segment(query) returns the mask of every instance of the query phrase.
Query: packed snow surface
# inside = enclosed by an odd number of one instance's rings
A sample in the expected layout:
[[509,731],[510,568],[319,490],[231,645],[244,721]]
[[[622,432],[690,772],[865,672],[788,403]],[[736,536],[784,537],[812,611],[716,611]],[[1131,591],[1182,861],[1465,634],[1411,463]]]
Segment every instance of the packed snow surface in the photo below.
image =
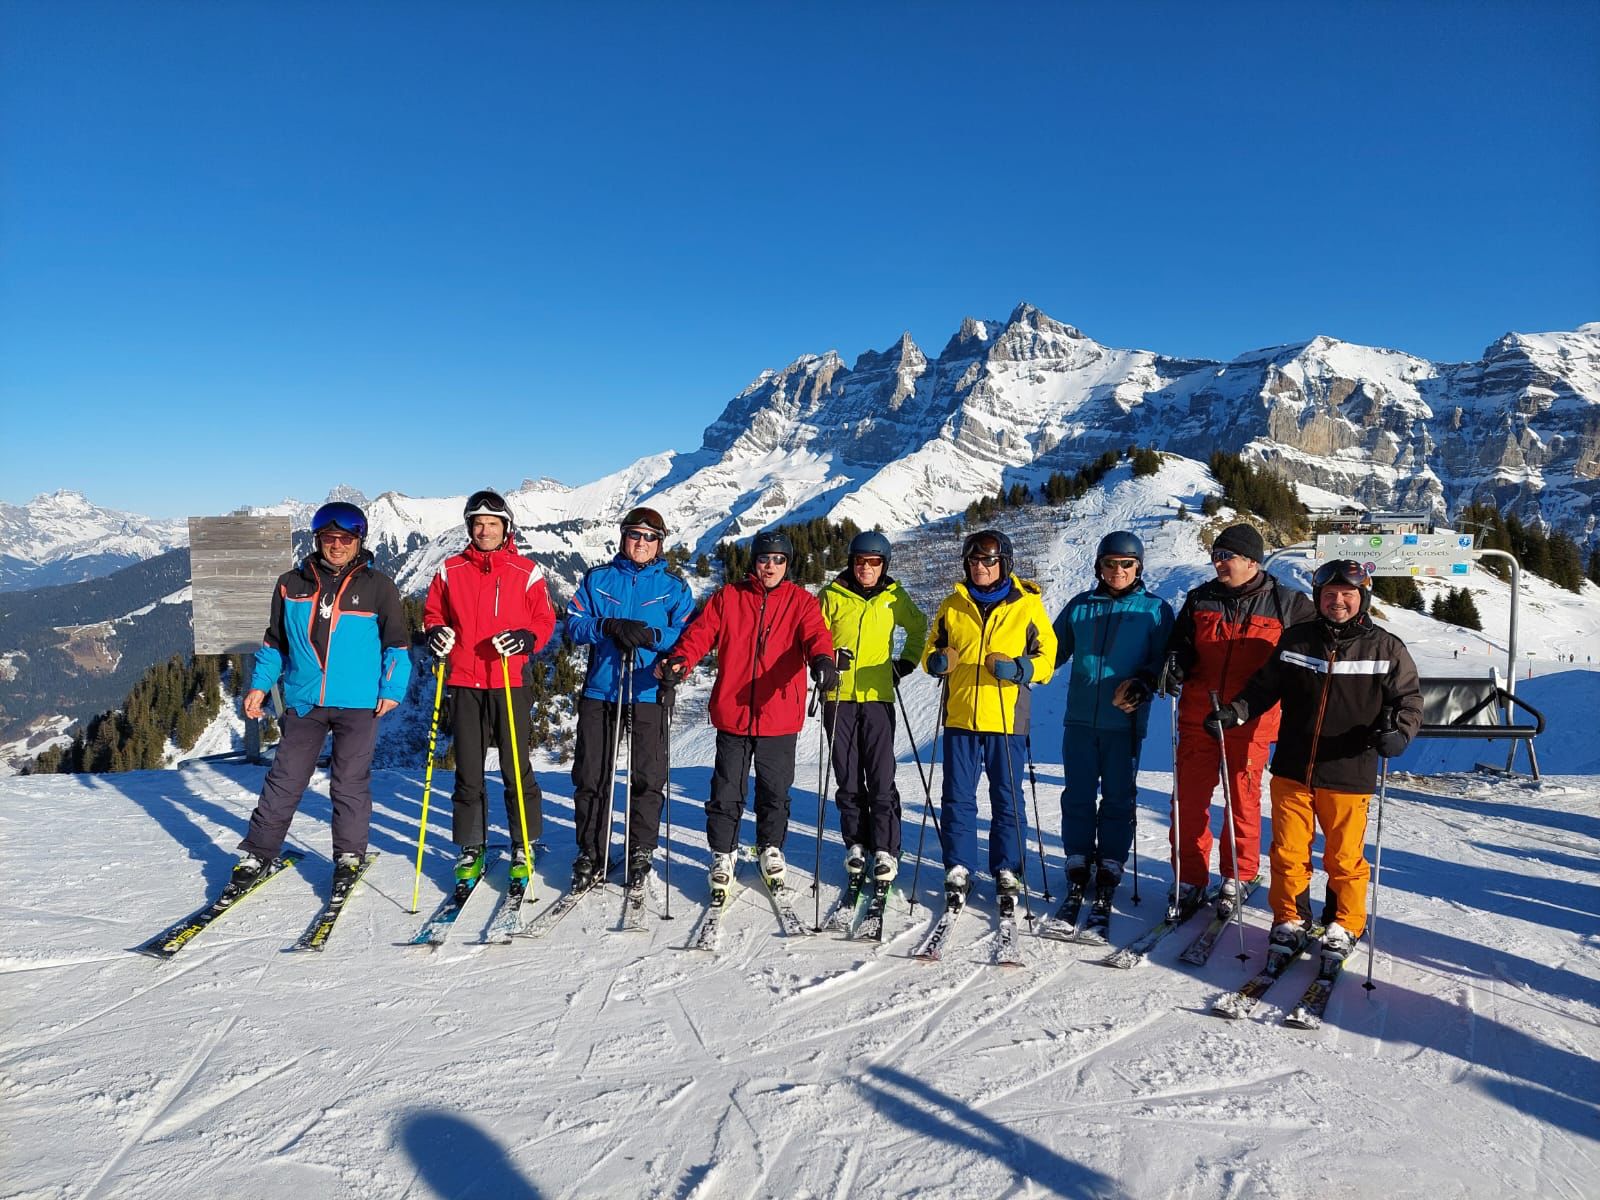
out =
[[[1399,760],[1386,797],[1373,991],[1364,990],[1369,944],[1360,945],[1317,1033],[1279,1024],[1314,972],[1301,961],[1247,1020],[1224,1022],[1208,1006],[1262,965],[1268,920],[1263,890],[1232,930],[1203,969],[1180,965],[1181,932],[1130,973],[1103,968],[1104,950],[1025,937],[1026,968],[993,966],[992,882],[983,879],[942,963],[909,957],[939,902],[936,838],[916,871],[925,787],[902,733],[899,782],[907,824],[903,884],[880,948],[827,936],[785,940],[758,884],[737,894],[716,956],[683,949],[706,895],[703,811],[711,740],[690,694],[673,743],[671,858],[660,854],[646,933],[618,933],[619,894],[594,894],[547,937],[498,947],[478,944],[506,870],[503,857],[440,950],[403,946],[450,885],[449,773],[434,774],[419,913],[409,912],[424,779],[419,769],[376,771],[372,848],[381,854],[323,954],[285,952],[310,921],[330,878],[327,779],[318,772],[290,837],[308,855],[164,964],[128,952],[223,885],[264,768],[196,760],[170,771],[0,780],[6,1001],[0,1020],[5,1106],[0,1195],[23,1197],[894,1197],[1084,1196],[1119,1197],[1595,1196],[1600,1170],[1600,794],[1593,728],[1600,674],[1583,668],[1596,643],[1595,601],[1530,583],[1522,599],[1523,644],[1536,652],[1517,689],[1547,712],[1542,783],[1471,771],[1505,756],[1487,743],[1431,744]],[[1098,533],[1121,525],[1145,537],[1151,581],[1170,600],[1206,577],[1197,524],[1169,518],[1209,486],[1199,470],[1134,481],[1118,474],[1063,523],[1040,511],[1019,547],[1053,611],[1086,582]],[[1140,904],[1123,884],[1111,935],[1121,945],[1158,918],[1168,880],[1169,706],[1157,702],[1144,752],[1138,831]],[[1504,664],[1505,585],[1472,579],[1489,633],[1473,636],[1407,613],[1393,618],[1428,673]],[[829,811],[819,898],[807,892],[816,853],[817,728],[803,733],[787,852],[807,919],[837,895],[842,849]],[[1060,898],[1061,684],[1039,690],[1033,751],[1050,891]],[[535,912],[551,904],[573,858],[570,780],[548,763]],[[905,685],[924,765],[936,691],[920,674]],[[905,574],[950,572],[940,543],[906,553]],[[1032,906],[1045,907],[1030,833]],[[204,748],[226,745],[237,728],[225,717]]]

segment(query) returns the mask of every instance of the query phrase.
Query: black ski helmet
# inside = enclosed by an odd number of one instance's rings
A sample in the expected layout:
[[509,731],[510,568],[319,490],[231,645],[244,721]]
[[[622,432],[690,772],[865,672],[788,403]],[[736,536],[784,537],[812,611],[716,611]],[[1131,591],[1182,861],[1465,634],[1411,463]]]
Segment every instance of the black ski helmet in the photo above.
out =
[[961,554],[963,569],[970,578],[970,573],[967,569],[967,560],[975,553],[994,553],[1000,555],[1002,579],[1009,577],[1013,571],[1014,555],[1011,541],[1005,533],[991,528],[972,533],[964,540]]
[[509,537],[514,523],[508,504],[501,495],[492,490],[484,489],[473,493],[468,499],[464,507],[463,518],[470,535],[473,517],[484,515],[498,517],[504,522],[504,534]]
[[887,538],[881,533],[874,530],[858,533],[851,541],[848,551],[848,559],[851,563],[857,556],[880,556],[886,571],[891,559],[891,547]]
[[637,506],[630,509],[621,519],[619,527],[623,530],[630,528],[646,528],[654,531],[664,540],[668,531],[663,518],[655,509],[643,506]]
[[1373,584],[1371,575],[1361,563],[1355,560],[1332,560],[1318,567],[1312,574],[1313,598],[1320,617],[1320,604],[1323,591],[1329,584],[1340,583],[1357,588],[1360,594],[1360,608],[1358,616],[1367,616],[1371,606]]
[[1095,557],[1095,567],[1097,571],[1102,560],[1107,557],[1130,557],[1137,560],[1140,574],[1144,564],[1144,547],[1142,541],[1130,531],[1120,530],[1105,535],[1099,542]]
[[787,534],[780,530],[766,530],[757,534],[752,542],[751,551],[752,559],[764,554],[782,554],[791,561],[794,557],[794,548],[791,540]]

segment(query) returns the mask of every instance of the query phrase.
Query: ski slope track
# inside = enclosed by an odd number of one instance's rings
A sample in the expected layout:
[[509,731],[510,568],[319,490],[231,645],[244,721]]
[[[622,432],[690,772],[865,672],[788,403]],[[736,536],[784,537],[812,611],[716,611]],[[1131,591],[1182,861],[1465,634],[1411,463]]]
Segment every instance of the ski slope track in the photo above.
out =
[[[1374,991],[1366,991],[1367,944],[1358,947],[1316,1033],[1280,1025],[1315,969],[1303,959],[1245,1020],[1219,1021],[1208,1006],[1262,966],[1268,920],[1263,887],[1245,911],[1243,960],[1232,928],[1203,968],[1178,963],[1186,937],[1171,937],[1132,972],[1102,969],[1103,949],[1023,936],[1024,969],[994,967],[993,882],[982,878],[941,963],[909,957],[939,904],[937,845],[930,827],[912,913],[897,894],[879,948],[826,935],[786,940],[747,863],[715,956],[682,949],[707,895],[703,807],[712,749],[701,674],[685,689],[673,744],[671,887],[657,877],[645,934],[616,932],[623,900],[615,886],[588,899],[543,939],[479,945],[507,869],[502,858],[438,950],[403,947],[450,886],[449,775],[436,773],[418,914],[409,913],[422,786],[421,767],[375,771],[374,865],[321,955],[285,953],[310,922],[330,879],[327,778],[319,771],[290,838],[307,856],[163,964],[128,951],[222,887],[264,769],[192,760],[166,772],[0,778],[4,1004],[0,1012],[0,1197],[95,1197],[786,1197],[1595,1197],[1600,1173],[1600,771],[1593,730],[1600,676],[1580,664],[1600,651],[1600,592],[1576,596],[1527,581],[1521,630],[1534,670],[1517,685],[1552,721],[1540,744],[1543,783],[1472,772],[1472,762],[1505,758],[1487,743],[1432,743],[1397,760],[1385,811]],[[1204,577],[1200,522],[1173,519],[1215,486],[1195,463],[1136,481],[1122,467],[1073,509],[1007,513],[1022,573],[1041,580],[1052,612],[1087,583],[1098,536],[1121,525],[1145,538],[1150,582],[1172,602]],[[1111,932],[1117,946],[1158,920],[1168,880],[1169,707],[1156,703],[1142,764],[1138,835],[1141,905],[1123,884]],[[1470,585],[1489,631],[1472,635],[1409,613],[1392,617],[1427,674],[1502,664],[1506,585],[1474,576]],[[843,852],[830,804],[820,898],[808,891],[815,850],[817,731],[802,733],[787,852],[802,917],[837,896]],[[1061,684],[1038,690],[1032,744],[1051,893],[1060,898]],[[545,834],[530,910],[552,904],[573,858],[570,783],[562,766],[544,760]],[[900,542],[894,570],[929,608],[952,577],[958,540],[930,526]],[[907,891],[924,811],[923,784],[901,736]],[[937,691],[920,673],[904,690],[926,765]],[[226,713],[202,744],[213,751],[238,735]],[[1045,909],[1030,830],[1032,907]]]

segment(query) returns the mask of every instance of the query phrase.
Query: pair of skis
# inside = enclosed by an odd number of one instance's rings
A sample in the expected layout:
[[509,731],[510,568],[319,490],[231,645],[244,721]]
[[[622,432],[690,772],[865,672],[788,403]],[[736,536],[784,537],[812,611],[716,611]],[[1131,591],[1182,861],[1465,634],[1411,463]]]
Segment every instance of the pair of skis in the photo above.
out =
[[[301,853],[290,851],[271,861],[248,883],[241,886],[230,880],[216,898],[135,948],[135,952],[167,962],[218,920],[302,858]],[[296,951],[322,951],[333,931],[350,895],[377,857],[376,852],[365,855],[356,871],[341,879],[336,875],[336,883],[311,925],[290,949]]]
[[[1212,1012],[1230,1019],[1241,1019],[1253,1011],[1259,1001],[1302,955],[1307,953],[1314,942],[1320,941],[1323,929],[1314,925],[1297,944],[1286,946],[1276,944],[1269,946],[1267,964],[1261,971],[1234,991],[1222,995],[1212,1004]],[[1321,1027],[1335,985],[1343,972],[1346,954],[1329,952],[1325,947],[1320,956],[1318,972],[1305,989],[1299,1000],[1283,1018],[1283,1025],[1312,1031]]]
[[1157,945],[1201,912],[1211,912],[1208,922],[1180,954],[1179,961],[1192,966],[1200,966],[1206,963],[1221,936],[1260,884],[1260,876],[1244,883],[1237,898],[1226,904],[1220,904],[1220,888],[1210,888],[1191,906],[1168,912],[1163,920],[1143,933],[1126,947],[1120,948],[1102,960],[1105,965],[1121,969],[1130,969],[1146,959]]
[[[734,866],[734,876],[725,888],[713,887],[710,899],[690,935],[686,949],[714,953],[719,949],[722,924],[738,886],[736,860]],[[796,892],[784,882],[763,877],[762,882],[783,936],[787,938],[809,938],[817,932],[801,918],[794,905]]]
[[[945,908],[913,953],[914,958],[927,962],[936,962],[941,960],[962,914],[968,906],[968,897],[965,891],[947,891]],[[1017,923],[1015,895],[999,896],[997,904],[995,936],[992,962],[997,966],[1020,967],[1027,965],[1020,944],[1020,933]]]
[[[481,859],[483,867],[471,880],[458,881],[451,893],[447,894],[416,934],[407,944],[435,948],[444,944],[458,919],[499,855],[499,849],[491,847]],[[527,894],[528,881],[512,879],[497,901],[483,938],[484,944],[509,944],[513,936],[521,927],[521,909]]]
[[849,940],[882,942],[887,903],[893,888],[893,880],[872,880],[869,884],[863,873],[850,875],[845,890],[822,921],[821,932],[841,933]]

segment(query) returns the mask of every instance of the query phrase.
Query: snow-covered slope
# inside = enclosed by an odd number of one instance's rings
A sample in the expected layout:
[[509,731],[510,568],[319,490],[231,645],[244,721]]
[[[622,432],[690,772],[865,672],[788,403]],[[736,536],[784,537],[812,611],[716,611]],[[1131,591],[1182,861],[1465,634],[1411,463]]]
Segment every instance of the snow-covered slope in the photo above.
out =
[[[1589,1195],[1600,1141],[1600,955],[1593,901],[1600,874],[1600,778],[1583,769],[1600,672],[1535,668],[1529,696],[1551,698],[1545,785],[1458,775],[1396,778],[1387,797],[1374,991],[1363,990],[1364,946],[1317,1034],[1282,1029],[1277,1019],[1311,974],[1302,963],[1250,1020],[1227,1024],[1205,1007],[1261,963],[1268,919],[1259,899],[1247,909],[1242,963],[1233,934],[1203,970],[1179,966],[1174,938],[1133,973],[1101,969],[1092,949],[1024,938],[1027,968],[994,968],[986,884],[941,965],[906,957],[936,900],[937,851],[914,873],[925,790],[905,740],[900,742],[912,911],[897,903],[881,950],[827,938],[785,941],[763,896],[741,892],[716,958],[681,949],[704,891],[708,739],[688,700],[674,739],[671,888],[658,887],[647,933],[616,934],[617,895],[592,898],[544,940],[478,947],[490,897],[477,897],[447,946],[430,956],[399,945],[423,918],[408,913],[423,777],[417,768],[378,771],[373,846],[382,855],[324,955],[283,954],[308,921],[329,877],[327,780],[319,773],[293,832],[310,857],[163,966],[125,952],[221,883],[261,781],[261,769],[194,762],[178,771],[0,781],[7,851],[33,868],[0,876],[9,994],[0,1025],[8,1084],[6,1180],[10,1194],[206,1198],[291,1191],[304,1197],[477,1195],[649,1197],[801,1196],[1576,1197]],[[1204,577],[1199,524],[1173,515],[1211,485],[1194,464],[1176,463],[1149,480],[1117,472],[1077,509],[1008,513],[1023,571],[1044,581],[1052,608],[1088,581],[1094,542],[1106,527],[1133,527],[1148,542],[1150,579],[1171,600]],[[1113,933],[1121,942],[1156,918],[1167,881],[1168,707],[1160,702],[1145,749],[1138,834],[1142,905],[1123,887]],[[1033,752],[1050,885],[1060,891],[1061,686],[1039,689]],[[1523,637],[1531,647],[1593,644],[1592,601],[1529,589]],[[537,905],[547,904],[573,858],[570,780],[550,764]],[[896,569],[930,605],[955,572],[956,538],[927,530],[900,542]],[[436,775],[420,905],[427,910],[449,884],[444,775]],[[801,764],[788,855],[803,884],[815,854],[816,774]],[[1455,633],[1402,618],[1422,661],[1454,663]],[[925,764],[936,689],[919,674],[905,685]],[[833,899],[842,851],[829,812],[820,903]],[[1505,586],[1489,581],[1477,594],[1487,621]],[[800,741],[815,764],[815,726]]]

